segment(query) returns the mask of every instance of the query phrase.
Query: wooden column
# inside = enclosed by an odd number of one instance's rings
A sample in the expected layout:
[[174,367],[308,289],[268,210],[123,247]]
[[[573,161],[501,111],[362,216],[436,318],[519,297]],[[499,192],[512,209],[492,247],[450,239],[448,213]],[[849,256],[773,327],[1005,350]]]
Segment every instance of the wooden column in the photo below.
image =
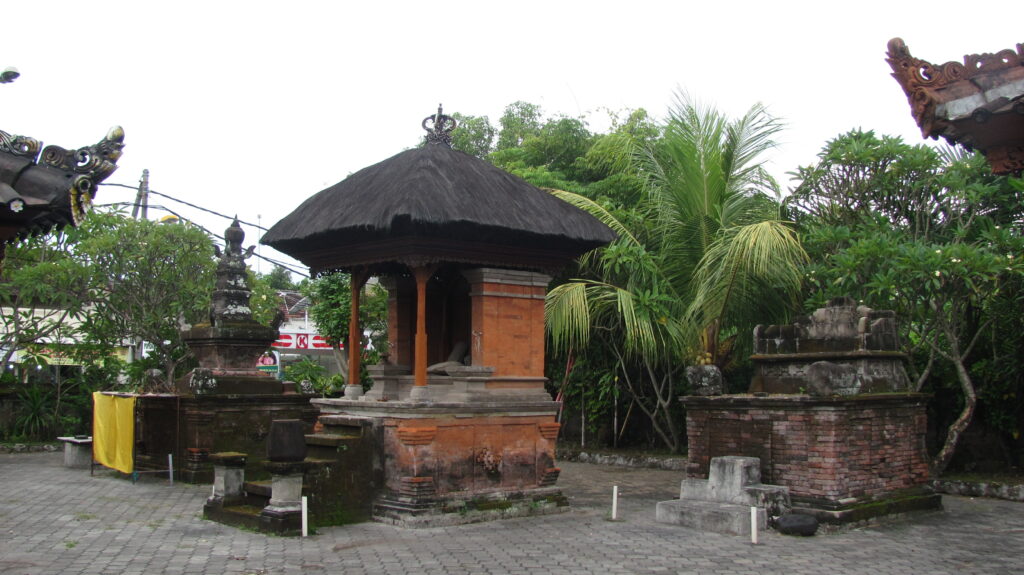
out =
[[428,267],[418,267],[413,269],[413,273],[416,283],[416,295],[417,299],[414,362],[414,387],[425,387],[427,383],[427,341],[426,318],[426,292],[427,284],[436,269],[433,265]]
[[361,291],[368,278],[368,273],[364,270],[352,273],[350,280],[351,299],[350,306],[350,316],[348,340],[348,376],[347,385],[360,385],[361,351],[361,337],[359,319],[360,297]]

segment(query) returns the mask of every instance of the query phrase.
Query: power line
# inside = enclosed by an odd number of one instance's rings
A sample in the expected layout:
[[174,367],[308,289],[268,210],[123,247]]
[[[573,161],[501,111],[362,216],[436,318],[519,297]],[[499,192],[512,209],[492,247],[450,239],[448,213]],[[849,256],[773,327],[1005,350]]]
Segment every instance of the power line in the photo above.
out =
[[[238,218],[235,216],[229,216],[191,203],[162,193],[149,188],[148,192],[171,200],[199,210],[214,215],[233,221]],[[134,190],[138,188],[118,183],[104,183],[99,184],[103,186],[110,186],[121,187]],[[262,226],[241,220],[237,220],[242,224],[264,231],[268,231],[267,228],[263,228]]]
[[[149,188],[147,193],[154,194],[216,216],[233,221],[237,220],[241,224],[249,226],[265,232],[268,229],[256,224],[240,220],[235,216],[229,216],[162,193]],[[149,209],[161,209],[197,227],[210,236],[224,242],[223,236],[214,233],[197,223],[173,211],[165,206],[155,205],[149,205]],[[310,277],[308,273],[296,269],[289,264],[258,254],[252,254],[259,259],[283,268],[304,278]],[[125,188],[137,191],[137,187],[111,182],[104,182],[99,185]],[[100,206],[117,206],[134,205],[136,202],[115,202],[108,204],[103,204]]]

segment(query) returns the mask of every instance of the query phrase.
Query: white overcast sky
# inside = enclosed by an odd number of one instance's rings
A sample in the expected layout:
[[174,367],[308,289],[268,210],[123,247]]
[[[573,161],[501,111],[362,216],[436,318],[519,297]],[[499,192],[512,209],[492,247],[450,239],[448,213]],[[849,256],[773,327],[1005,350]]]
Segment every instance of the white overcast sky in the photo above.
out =
[[[812,162],[825,141],[856,126],[921,142],[906,101],[884,58],[889,38],[902,36],[914,55],[939,64],[970,53],[995,52],[1023,42],[1017,3],[1006,1],[975,5],[962,1],[758,2],[543,1],[395,2],[75,1],[4,2],[0,68],[16,66],[23,77],[0,87],[0,129],[71,149],[98,141],[112,124],[124,126],[127,144],[118,171],[106,181],[137,186],[143,169],[150,169],[150,186],[155,191],[269,227],[310,195],[419,142],[421,120],[443,102],[446,112],[489,116],[495,125],[505,105],[520,99],[540,105],[547,114],[590,115],[592,129],[604,128],[603,109],[642,108],[661,118],[678,88],[734,116],[760,101],[787,124],[770,168],[786,189],[785,173]],[[165,206],[221,234],[228,222],[158,196],[150,203]],[[103,186],[97,204],[133,200],[133,191]],[[246,245],[258,241],[256,230],[248,228]],[[264,246],[262,255],[281,257]],[[167,213],[151,208],[154,219]]]

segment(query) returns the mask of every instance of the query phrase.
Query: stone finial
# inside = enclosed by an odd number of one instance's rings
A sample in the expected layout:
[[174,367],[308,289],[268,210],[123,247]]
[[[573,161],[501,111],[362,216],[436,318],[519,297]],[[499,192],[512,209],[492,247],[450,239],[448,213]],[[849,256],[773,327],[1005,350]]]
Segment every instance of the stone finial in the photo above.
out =
[[238,322],[252,320],[252,312],[250,306],[251,291],[247,283],[247,274],[245,260],[253,254],[254,245],[243,251],[242,246],[245,234],[236,218],[224,233],[225,247],[223,251],[215,247],[215,253],[218,258],[216,286],[213,294],[211,306],[211,325],[220,325],[226,321]]

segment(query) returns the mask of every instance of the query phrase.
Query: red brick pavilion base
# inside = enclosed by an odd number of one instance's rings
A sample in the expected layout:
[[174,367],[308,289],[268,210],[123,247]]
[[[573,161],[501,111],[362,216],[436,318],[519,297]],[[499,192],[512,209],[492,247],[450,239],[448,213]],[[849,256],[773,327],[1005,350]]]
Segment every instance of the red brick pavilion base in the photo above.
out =
[[823,521],[837,523],[857,521],[880,515],[941,507],[941,498],[926,488],[929,478],[928,459],[925,446],[927,395],[901,393],[843,397],[814,397],[799,395],[735,395],[711,397],[688,396],[681,399],[686,409],[689,452],[688,476],[706,479],[711,458],[729,455],[759,457],[763,482],[789,487],[795,512],[813,514]]
[[555,446],[559,425],[554,420],[558,403],[551,401],[490,402],[484,401],[458,402],[356,401],[340,399],[317,399],[312,402],[321,410],[320,421],[324,430],[316,437],[357,436],[370,445],[371,466],[379,471],[380,481],[373,490],[372,515],[375,520],[411,527],[448,525],[501,518],[567,512],[567,501],[555,484],[560,471],[554,464]]

